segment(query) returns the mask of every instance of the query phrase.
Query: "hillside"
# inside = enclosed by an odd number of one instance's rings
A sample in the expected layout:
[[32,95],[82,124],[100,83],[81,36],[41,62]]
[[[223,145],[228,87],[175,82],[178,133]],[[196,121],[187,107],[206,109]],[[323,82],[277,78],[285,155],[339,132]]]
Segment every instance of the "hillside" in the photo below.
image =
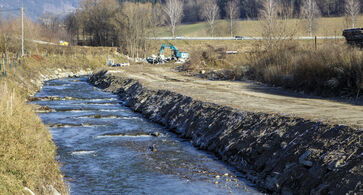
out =
[[[23,0],[25,10],[27,16],[33,19],[36,19],[44,14],[44,13],[49,12],[64,15],[72,11],[77,7],[80,0],[56,0],[58,1],[50,0]],[[3,9],[12,9],[21,7],[22,1],[22,0],[0,0],[0,8]],[[14,14],[18,15],[17,13],[13,12],[9,13],[9,12],[3,14],[3,17],[9,17],[10,14],[14,15]]]

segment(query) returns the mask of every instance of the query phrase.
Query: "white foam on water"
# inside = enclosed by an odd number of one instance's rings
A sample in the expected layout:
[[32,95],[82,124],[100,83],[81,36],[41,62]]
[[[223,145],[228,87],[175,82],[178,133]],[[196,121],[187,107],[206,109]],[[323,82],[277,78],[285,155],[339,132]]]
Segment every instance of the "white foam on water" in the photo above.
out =
[[89,115],[91,116],[84,116],[76,117],[74,118],[81,119],[90,119],[88,118],[94,119],[114,119],[119,118],[123,119],[125,117],[121,116],[101,116],[97,118],[95,118],[95,116],[93,115]]
[[92,124],[82,124],[82,127],[104,127],[108,125],[104,125]]
[[93,102],[106,101],[104,100],[109,101],[113,101],[118,99],[116,98],[102,98],[104,99],[101,98],[99,99],[90,99],[87,101],[92,102]]
[[126,119],[130,120],[133,119],[137,119],[141,120],[143,118],[137,117],[124,117],[121,119]]
[[117,102],[112,103],[114,102],[102,103],[93,103],[89,102],[91,103],[84,103],[79,105],[93,105],[97,106],[110,105],[117,105],[121,104]]
[[86,155],[93,154],[96,152],[94,151],[75,151],[70,153],[72,154],[70,155]]
[[71,104],[73,106],[101,106],[106,105],[104,106],[115,105],[120,105],[117,103],[68,103],[66,104]]
[[78,125],[66,125],[54,126],[48,127],[52,129],[65,128],[76,128],[91,127],[104,127],[108,125],[104,125],[90,124],[82,124]]
[[122,110],[118,110],[106,109],[101,109],[98,111],[105,112],[118,112]]
[[79,116],[81,117],[75,117],[75,118],[79,119],[83,119],[94,118],[90,116]]
[[71,128],[76,127],[80,127],[82,126],[74,125],[62,125],[58,126],[54,126],[50,128]]
[[76,113],[89,112],[93,110],[61,110],[57,109],[59,110],[55,109],[57,113],[58,112],[67,112]]
[[95,136],[95,138],[112,138],[116,137],[131,138],[145,138],[154,137],[150,135],[101,135],[99,136]]

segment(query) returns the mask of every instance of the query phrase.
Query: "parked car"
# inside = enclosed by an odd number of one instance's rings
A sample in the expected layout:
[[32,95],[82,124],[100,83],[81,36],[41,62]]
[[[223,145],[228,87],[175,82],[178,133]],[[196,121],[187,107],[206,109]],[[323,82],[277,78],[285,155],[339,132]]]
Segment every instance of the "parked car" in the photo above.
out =
[[243,38],[243,36],[235,36],[235,40],[242,40]]

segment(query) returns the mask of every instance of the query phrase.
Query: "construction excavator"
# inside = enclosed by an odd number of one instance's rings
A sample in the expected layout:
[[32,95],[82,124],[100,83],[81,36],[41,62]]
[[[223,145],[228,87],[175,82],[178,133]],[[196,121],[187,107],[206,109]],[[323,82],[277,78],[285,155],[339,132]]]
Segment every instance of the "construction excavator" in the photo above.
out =
[[[146,58],[147,62],[151,64],[162,64],[166,62],[174,61],[182,63],[183,62],[187,61],[189,58],[189,53],[185,52],[180,52],[174,45],[170,44],[165,44],[163,43],[159,51],[158,56],[153,55],[150,57]],[[165,57],[163,54],[163,52],[166,47],[172,51],[172,55],[169,57]]]

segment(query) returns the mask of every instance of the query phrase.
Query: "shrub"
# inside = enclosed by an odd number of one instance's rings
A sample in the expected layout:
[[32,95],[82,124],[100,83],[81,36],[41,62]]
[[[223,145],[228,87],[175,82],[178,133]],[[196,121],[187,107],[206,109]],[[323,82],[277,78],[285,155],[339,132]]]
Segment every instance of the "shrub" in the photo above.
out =
[[324,96],[354,96],[362,88],[363,80],[363,52],[359,49],[350,47],[343,44],[332,44],[323,46],[316,50],[307,48],[292,42],[273,49],[266,50],[255,53],[251,58],[250,63],[250,70],[248,76],[249,78],[274,85]]

